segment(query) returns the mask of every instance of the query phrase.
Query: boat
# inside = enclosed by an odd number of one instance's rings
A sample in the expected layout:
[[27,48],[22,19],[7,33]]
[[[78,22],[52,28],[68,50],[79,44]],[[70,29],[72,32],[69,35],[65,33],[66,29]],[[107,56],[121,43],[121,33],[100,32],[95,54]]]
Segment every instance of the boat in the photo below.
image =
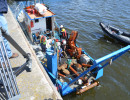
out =
[[[57,24],[56,19],[56,15],[50,10],[42,3],[38,4],[40,3],[28,6],[24,6],[24,8],[18,13],[16,18],[23,30],[24,30],[27,37],[41,63],[48,74],[54,85],[57,89],[58,92],[63,96],[64,96],[73,92],[76,92],[76,94],[81,94],[86,91],[94,87],[99,85],[98,79],[103,76],[103,68],[110,63],[109,62],[109,58],[111,62],[118,58],[121,55],[130,50],[130,46],[128,46],[101,58],[97,59],[98,60],[93,59],[90,55],[77,45],[76,40],[78,36],[78,32],[74,30],[72,30],[72,32],[68,34],[66,38],[61,37],[61,32],[63,32],[63,29],[61,31],[61,27]],[[42,52],[40,44],[40,40],[42,40],[43,36],[45,40],[45,36],[46,38],[46,51]],[[107,62],[103,65],[101,65],[102,62]],[[40,6],[42,8],[37,8]],[[61,47],[64,45],[64,48]],[[61,25],[62,27],[63,28],[63,25]]]
[[126,44],[130,45],[130,33],[120,31],[120,30],[112,26],[103,24],[101,21],[99,24],[104,32],[110,37],[119,41]]

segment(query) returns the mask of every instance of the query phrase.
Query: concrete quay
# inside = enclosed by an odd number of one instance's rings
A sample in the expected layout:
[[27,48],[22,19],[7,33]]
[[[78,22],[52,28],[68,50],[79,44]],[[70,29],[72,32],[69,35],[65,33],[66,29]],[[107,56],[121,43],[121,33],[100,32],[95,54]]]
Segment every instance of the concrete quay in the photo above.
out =
[[[22,71],[16,78],[17,83],[20,93],[21,97],[20,100],[46,100],[50,99],[57,100],[62,100],[62,98],[58,92],[57,91],[50,79],[40,62],[36,56],[35,52],[34,51],[26,38],[21,28],[16,20],[13,15],[10,9],[9,10],[7,14],[5,14],[5,15],[8,25],[8,29],[11,36],[26,52],[31,54],[32,62],[32,71],[30,72],[25,71],[27,70]],[[10,59],[11,64],[14,71],[26,61],[20,53],[10,44],[12,51],[12,52],[16,52],[20,55],[19,56],[18,58]],[[5,97],[1,97],[1,92],[3,92],[2,88],[0,86],[0,100],[4,98]],[[5,98],[6,100],[6,97]]]

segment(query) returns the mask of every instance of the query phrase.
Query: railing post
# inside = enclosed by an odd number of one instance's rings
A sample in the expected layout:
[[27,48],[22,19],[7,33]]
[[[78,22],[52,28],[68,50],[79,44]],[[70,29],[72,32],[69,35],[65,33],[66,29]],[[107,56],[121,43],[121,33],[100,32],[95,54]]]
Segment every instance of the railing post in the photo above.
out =
[[12,70],[11,63],[10,65],[9,59],[7,55],[7,54],[3,40],[1,28],[0,31],[0,56],[1,54],[0,59],[0,77],[1,83],[4,87],[6,95],[6,96],[5,98],[9,100],[10,100],[14,98],[19,99],[20,97],[19,89],[18,88],[14,74]]

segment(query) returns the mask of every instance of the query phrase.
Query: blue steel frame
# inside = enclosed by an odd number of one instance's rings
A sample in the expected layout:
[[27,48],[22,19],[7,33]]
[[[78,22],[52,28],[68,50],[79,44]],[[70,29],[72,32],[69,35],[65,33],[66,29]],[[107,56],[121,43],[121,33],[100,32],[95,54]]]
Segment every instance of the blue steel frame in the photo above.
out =
[[[130,50],[130,45],[127,46],[116,51],[107,55],[96,60],[95,61],[94,63],[96,63],[87,70],[85,71],[84,72],[74,79],[63,88],[63,91],[70,85],[76,81],[81,77],[86,74],[92,70],[97,66],[105,61],[109,59],[112,59],[112,61],[116,61],[115,60],[126,52]],[[108,62],[106,63],[101,67],[98,68],[97,72],[105,67],[110,63]]]
[[92,73],[97,73],[96,79],[94,80],[96,80],[102,76],[103,76],[103,68],[107,66],[109,63],[110,62],[106,62],[103,66],[99,65],[109,59],[113,59],[111,60],[114,61],[119,57],[125,53],[130,50],[130,45],[127,46],[116,51],[107,55],[96,60],[92,59],[84,50],[83,52],[93,60],[94,64],[94,65],[89,68],[89,69],[85,71],[77,77],[68,83],[65,82],[63,83],[59,80],[50,72],[48,70],[46,67],[44,67],[47,72],[52,79],[57,81],[54,82],[59,85],[58,86],[61,88],[59,90],[62,96],[66,95],[72,92],[76,91],[76,88],[72,89],[72,87],[71,89],[69,85],[70,85],[77,81],[78,79],[86,74],[92,70],[96,67],[98,66],[98,69],[94,72]]

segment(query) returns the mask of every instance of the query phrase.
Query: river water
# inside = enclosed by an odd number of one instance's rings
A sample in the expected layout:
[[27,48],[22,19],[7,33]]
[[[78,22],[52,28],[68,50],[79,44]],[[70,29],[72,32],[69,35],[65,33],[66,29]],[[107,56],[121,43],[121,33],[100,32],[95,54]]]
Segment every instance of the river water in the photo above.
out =
[[[103,22],[107,24],[109,24],[122,30],[126,32],[130,32],[130,0],[44,0],[44,3],[48,5],[51,10],[57,15],[56,20],[59,25],[63,24],[64,26],[67,30],[67,32],[71,32],[71,30],[77,30],[79,33],[77,40],[78,45],[84,49],[91,56],[95,59],[97,59],[108,54],[125,46],[118,42],[105,36],[101,29],[99,25],[99,22]],[[75,93],[73,93],[63,97],[64,100],[130,100],[130,52],[128,52],[122,56],[118,59],[110,66],[110,65],[105,68],[104,69],[104,76],[99,79],[100,85],[100,86],[94,88],[86,92],[81,95],[75,95]],[[10,1],[10,6],[13,12],[15,12],[16,6],[22,1]]]

